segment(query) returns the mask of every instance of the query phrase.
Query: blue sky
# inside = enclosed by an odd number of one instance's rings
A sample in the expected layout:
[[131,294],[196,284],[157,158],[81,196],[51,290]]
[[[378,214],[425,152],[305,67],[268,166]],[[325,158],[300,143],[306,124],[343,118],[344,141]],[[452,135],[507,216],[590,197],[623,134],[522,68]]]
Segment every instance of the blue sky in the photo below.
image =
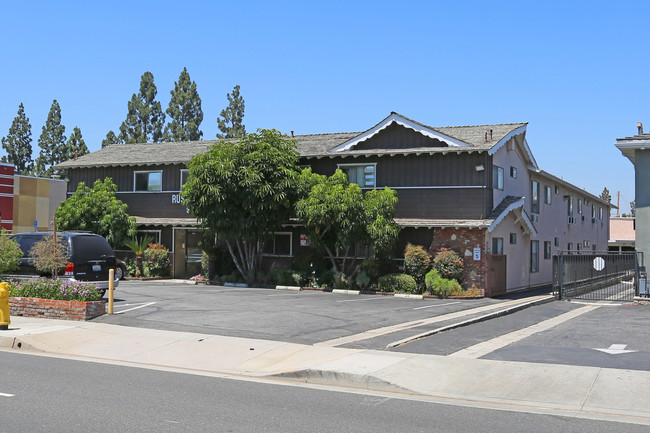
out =
[[11,2],[2,0],[0,4],[0,136],[6,135],[21,101],[31,122],[35,158],[38,152],[37,140],[53,99],[59,100],[67,136],[78,125],[91,152],[100,148],[107,131],[117,129],[126,116],[128,99],[138,90],[141,75],[148,70],[154,74],[159,100],[166,109],[170,92],[183,67],[187,67],[203,101],[203,138],[215,138],[219,113],[227,104],[226,95],[238,83],[246,103],[245,122],[248,132],[261,128],[276,128],[283,132],[310,133],[364,131],[394,111],[431,126],[529,122],[527,140],[541,168],[598,195],[607,186],[615,204],[617,191],[621,192],[621,212],[629,212],[629,201],[634,200],[634,169],[614,146],[615,139],[635,134],[637,121],[644,122],[650,132],[650,89],[648,57],[650,2],[608,1],[417,2],[349,1],[312,2],[212,1]]

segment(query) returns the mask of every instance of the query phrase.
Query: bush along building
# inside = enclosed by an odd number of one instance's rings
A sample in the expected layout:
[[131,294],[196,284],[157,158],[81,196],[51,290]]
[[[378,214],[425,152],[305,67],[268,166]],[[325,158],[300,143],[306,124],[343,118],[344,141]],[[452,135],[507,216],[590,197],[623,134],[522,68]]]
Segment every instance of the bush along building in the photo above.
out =
[[[552,256],[559,250],[607,250],[610,203],[540,169],[526,141],[526,123],[444,127],[430,127],[396,113],[391,114],[364,132],[294,135],[302,166],[310,166],[316,173],[330,175],[337,169],[344,170],[350,182],[358,183],[364,190],[388,187],[397,192],[398,200],[395,221],[403,228],[394,254],[399,260],[407,243],[422,245],[432,253],[446,247],[459,253],[465,262],[464,286],[474,285],[492,295],[552,284]],[[176,277],[192,276],[199,271],[201,231],[197,222],[182,204],[180,189],[187,177],[186,163],[196,154],[204,152],[218,140],[189,142],[113,145],[61,164],[55,168],[67,171],[69,195],[76,190],[78,182],[92,183],[97,179],[112,178],[119,188],[118,198],[129,205],[129,213],[135,216],[140,230],[153,235],[173,252],[173,270]],[[273,262],[286,266],[296,254],[310,246],[300,226],[288,224],[283,232],[275,233],[267,248],[267,267]]]

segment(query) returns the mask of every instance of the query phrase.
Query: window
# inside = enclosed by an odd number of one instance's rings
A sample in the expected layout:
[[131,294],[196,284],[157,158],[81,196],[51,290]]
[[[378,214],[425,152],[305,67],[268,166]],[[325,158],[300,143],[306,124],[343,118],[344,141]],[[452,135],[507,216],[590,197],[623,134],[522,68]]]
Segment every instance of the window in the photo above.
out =
[[568,196],[568,201],[567,208],[568,216],[573,216],[573,198],[572,196]]
[[551,203],[551,196],[552,194],[551,187],[547,185],[545,187],[545,192],[544,203],[550,205]]
[[582,214],[582,203],[583,203],[582,199],[578,199],[577,204],[577,210],[578,214]]
[[531,240],[531,245],[530,268],[530,273],[534,273],[539,271],[539,241],[535,240]]
[[559,247],[560,245],[559,237],[555,237],[554,240],[554,245],[555,247]]
[[573,243],[568,243],[567,248],[568,252],[569,251],[573,250]]
[[504,169],[501,167],[495,165],[494,167],[493,165],[493,188],[500,189],[498,190],[503,190],[504,188]]
[[549,241],[544,241],[544,259],[551,259],[551,242]]
[[492,238],[492,254],[498,255],[502,255],[503,253],[503,238]]
[[150,243],[155,243],[160,244],[161,242],[161,230],[137,230],[136,237],[139,239],[144,238],[148,238],[152,239]]
[[591,207],[591,215],[592,219],[595,219],[596,216],[595,207],[593,204]]
[[349,183],[355,183],[363,188],[374,188],[376,185],[376,164],[339,164],[338,167],[340,169],[347,175]]
[[540,191],[539,184],[537,181],[533,180],[531,182],[531,213],[538,214],[539,214],[539,197]]
[[582,247],[583,246],[579,243],[576,244],[576,249],[577,251],[581,251]]
[[180,172],[180,186],[182,187],[187,181],[189,177],[189,170],[183,169]]
[[517,168],[512,166],[510,168],[510,176],[513,178],[517,178]]
[[162,171],[135,171],[134,174],[134,191],[162,191]]
[[274,233],[272,238],[267,241],[264,246],[264,255],[283,256],[292,256],[292,233],[284,232],[277,232],[279,233]]
[[603,208],[601,207],[599,207],[599,219],[602,220],[603,218]]
[[555,186],[555,194],[558,195],[559,193],[559,188],[556,184]]
[[517,236],[517,234],[515,233],[510,233],[510,244],[516,244]]

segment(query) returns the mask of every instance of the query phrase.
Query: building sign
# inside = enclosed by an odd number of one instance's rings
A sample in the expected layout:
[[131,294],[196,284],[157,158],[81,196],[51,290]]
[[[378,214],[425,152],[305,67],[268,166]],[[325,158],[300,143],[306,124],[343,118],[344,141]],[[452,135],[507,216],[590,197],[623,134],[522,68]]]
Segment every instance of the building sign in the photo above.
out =
[[480,261],[481,259],[481,248],[474,248],[473,251],[473,259],[476,261]]
[[171,197],[171,203],[174,204],[182,204],[183,198],[180,194],[172,194]]
[[310,244],[308,240],[306,235],[302,234],[300,236],[300,246],[304,246],[306,247],[310,246]]

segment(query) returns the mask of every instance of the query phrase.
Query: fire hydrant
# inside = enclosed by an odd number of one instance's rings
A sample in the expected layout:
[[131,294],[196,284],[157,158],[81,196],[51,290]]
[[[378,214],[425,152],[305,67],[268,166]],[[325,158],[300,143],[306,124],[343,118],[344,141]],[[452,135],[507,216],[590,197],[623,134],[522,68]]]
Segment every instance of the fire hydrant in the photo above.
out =
[[9,283],[3,281],[0,285],[0,330],[8,330],[8,326],[11,322],[10,321],[10,309],[9,298],[10,292],[9,287]]

